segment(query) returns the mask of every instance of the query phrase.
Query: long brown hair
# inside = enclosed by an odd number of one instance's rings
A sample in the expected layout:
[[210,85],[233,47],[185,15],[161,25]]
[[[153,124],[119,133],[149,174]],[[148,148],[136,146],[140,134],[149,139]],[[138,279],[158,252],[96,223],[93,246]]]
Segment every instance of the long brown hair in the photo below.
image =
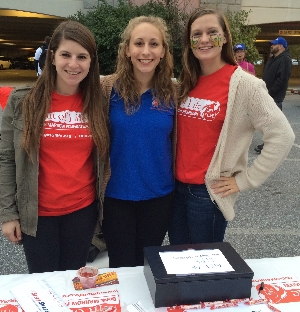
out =
[[183,67],[182,71],[180,75],[180,81],[181,87],[179,101],[182,102],[188,95],[189,91],[193,89],[196,85],[199,77],[202,73],[200,63],[198,59],[194,55],[191,48],[190,44],[190,40],[191,26],[196,19],[205,15],[212,14],[216,16],[227,40],[227,42],[223,45],[221,53],[221,58],[227,63],[233,65],[237,65],[236,61],[234,57],[232,42],[232,37],[230,31],[228,22],[225,16],[222,12],[209,8],[197,8],[190,16],[188,21],[185,27],[184,35],[183,48],[183,54],[182,59]]
[[150,84],[151,89],[154,97],[157,99],[161,106],[170,107],[174,106],[175,100],[175,95],[174,86],[171,80],[173,73],[173,59],[169,49],[169,36],[166,24],[162,18],[151,16],[140,16],[130,20],[127,26],[121,36],[121,42],[119,46],[116,70],[117,80],[114,86],[116,90],[124,100],[125,105],[125,109],[127,113],[134,111],[140,106],[140,95],[138,86],[133,73],[133,66],[131,61],[126,54],[126,50],[129,46],[132,30],[141,23],[149,23],[156,27],[160,32],[162,36],[165,52],[164,56],[156,67],[154,75]]
[[45,119],[50,107],[52,94],[55,88],[57,75],[55,66],[52,63],[53,57],[59,46],[62,40],[71,40],[76,42],[88,51],[91,58],[91,62],[88,74],[80,83],[80,88],[83,99],[83,109],[82,114],[87,117],[90,131],[101,157],[105,157],[108,153],[109,137],[107,126],[107,115],[105,111],[104,99],[100,85],[100,80],[99,68],[96,45],[93,35],[88,28],[76,21],[64,21],[55,29],[48,48],[45,64],[42,75],[38,79],[23,101],[23,109],[24,125],[22,145],[25,150],[32,160],[33,152],[39,149],[40,136],[43,131],[44,123]]

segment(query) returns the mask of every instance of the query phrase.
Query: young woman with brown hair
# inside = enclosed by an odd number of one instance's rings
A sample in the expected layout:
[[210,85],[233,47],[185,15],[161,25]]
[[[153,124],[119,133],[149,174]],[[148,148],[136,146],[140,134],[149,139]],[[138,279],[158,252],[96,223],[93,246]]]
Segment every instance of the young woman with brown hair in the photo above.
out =
[[109,139],[104,101],[99,81],[99,67],[95,40],[88,28],[75,21],[67,21],[60,24],[54,31],[47,54],[45,67],[42,74],[32,88],[24,88],[13,91],[8,102],[3,115],[0,161],[0,219],[4,236],[13,243],[23,241],[25,255],[30,273],[49,271],[77,269],[85,265],[99,213],[99,202],[106,179],[104,169],[108,154]]
[[[234,218],[234,205],[239,192],[251,189],[262,184],[283,161],[291,148],[295,137],[290,125],[269,94],[263,81],[246,72],[238,66],[234,58],[230,30],[225,17],[222,13],[209,8],[199,8],[192,13],[186,25],[184,36],[183,61],[183,69],[180,77],[181,89],[179,99],[177,133],[177,150],[176,157],[174,206],[169,234],[171,244],[207,243],[223,241],[227,223]],[[248,168],[248,152],[255,129],[263,134],[265,149]]]

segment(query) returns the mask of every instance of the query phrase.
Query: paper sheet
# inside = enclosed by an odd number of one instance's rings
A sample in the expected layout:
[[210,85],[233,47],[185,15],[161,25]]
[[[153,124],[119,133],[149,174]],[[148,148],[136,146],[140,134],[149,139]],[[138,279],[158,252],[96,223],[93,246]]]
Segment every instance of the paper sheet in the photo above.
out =
[[195,250],[191,249],[177,252],[160,252],[159,254],[163,263],[168,274],[187,275],[192,274],[215,273],[234,271],[234,270],[223,254],[219,249],[205,250]]

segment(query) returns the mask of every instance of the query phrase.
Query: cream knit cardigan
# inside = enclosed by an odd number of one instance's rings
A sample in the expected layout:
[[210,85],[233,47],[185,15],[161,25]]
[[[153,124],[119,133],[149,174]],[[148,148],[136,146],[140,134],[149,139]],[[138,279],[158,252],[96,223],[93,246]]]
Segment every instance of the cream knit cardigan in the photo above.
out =
[[[277,106],[274,101],[268,93],[264,81],[244,71],[239,66],[233,74],[230,81],[226,116],[224,122],[216,147],[214,154],[205,177],[205,183],[209,192],[211,199],[217,203],[224,216],[227,221],[231,221],[235,217],[234,208],[234,204],[237,198],[238,193],[231,194],[223,198],[218,194],[214,194],[209,186],[221,176],[235,176],[236,182],[240,191],[248,190],[260,186],[281,164],[289,152],[295,139],[294,133],[288,121],[285,116]],[[248,152],[255,129],[263,134],[264,147],[261,153],[254,161],[250,167],[248,167]]]

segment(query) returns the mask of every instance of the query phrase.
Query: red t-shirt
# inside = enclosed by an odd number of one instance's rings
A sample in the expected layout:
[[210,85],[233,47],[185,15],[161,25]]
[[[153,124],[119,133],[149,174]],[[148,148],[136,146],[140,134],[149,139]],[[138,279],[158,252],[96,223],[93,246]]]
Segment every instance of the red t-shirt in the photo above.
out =
[[3,111],[5,107],[9,96],[11,92],[13,89],[13,87],[12,87],[2,86],[4,87],[0,87],[0,104],[2,108]]
[[39,173],[38,186],[39,216],[57,216],[67,214],[85,207],[94,201],[96,192],[95,187],[95,177],[93,167],[92,150],[94,145],[86,119],[81,114],[83,105],[80,93],[69,96],[64,96],[53,92],[51,107],[45,121],[44,133],[41,137],[39,153]]
[[237,67],[227,64],[217,71],[210,75],[200,77],[195,88],[191,90],[188,97],[185,102],[180,105],[178,109],[178,132],[177,143],[176,166],[176,179],[184,183],[199,184],[204,184],[205,176],[216,147],[217,143],[223,124],[225,118],[228,98],[229,84],[231,76]]

